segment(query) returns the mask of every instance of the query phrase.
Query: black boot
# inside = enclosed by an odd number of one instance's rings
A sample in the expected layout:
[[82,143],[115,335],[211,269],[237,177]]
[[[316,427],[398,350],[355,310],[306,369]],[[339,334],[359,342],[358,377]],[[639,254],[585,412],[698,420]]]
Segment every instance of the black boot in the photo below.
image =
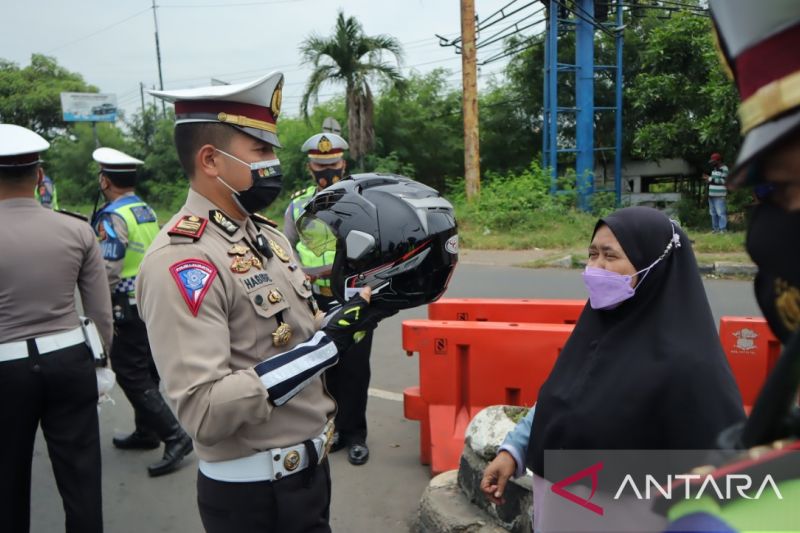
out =
[[148,467],[148,473],[153,477],[167,474],[177,469],[183,458],[191,452],[193,448],[191,439],[183,430],[161,395],[157,389],[150,389],[136,395],[134,407],[140,412],[148,427],[154,431],[165,444],[164,454],[162,459]]
[[175,438],[166,440],[164,454],[161,460],[148,466],[148,472],[151,477],[155,477],[167,474],[176,470],[184,457],[190,453],[193,449],[192,439],[181,429],[181,434]]
[[114,437],[112,440],[113,445],[118,449],[133,450],[147,450],[159,448],[161,442],[157,435],[147,430],[144,430],[137,427],[132,434],[125,437]]

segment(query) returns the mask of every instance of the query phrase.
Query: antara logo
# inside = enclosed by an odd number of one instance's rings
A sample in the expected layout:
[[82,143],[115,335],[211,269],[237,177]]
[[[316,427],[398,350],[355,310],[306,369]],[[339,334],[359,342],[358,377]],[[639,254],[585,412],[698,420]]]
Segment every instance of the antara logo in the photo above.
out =
[[[652,496],[667,499],[699,499],[705,494],[712,495],[722,501],[740,498],[747,499],[759,499],[768,488],[778,500],[784,500],[783,496],[771,475],[766,475],[756,489],[753,479],[748,474],[729,474],[716,478],[711,474],[688,474],[668,475],[665,484],[660,483],[652,474],[644,475],[644,485],[637,485],[633,475],[627,474],[614,495],[613,499],[618,500],[624,495],[630,493],[638,500],[650,500]],[[598,462],[552,485],[552,492],[600,516],[604,516],[604,508],[590,501],[598,490],[598,474],[603,468],[603,462]],[[591,477],[591,493],[587,499],[566,490],[566,487],[586,477]]]
[[[652,475],[646,474],[644,484],[644,494],[639,488],[631,475],[627,474],[623,480],[614,497],[615,501],[619,499],[627,486],[638,500],[649,499],[658,492],[659,496],[669,500],[673,499],[673,488],[677,488],[675,498],[694,499],[699,499],[706,493],[716,496],[720,500],[729,500],[737,498],[752,499],[759,499],[766,488],[770,487],[777,499],[783,500],[783,496],[771,475],[765,476],[754,496],[748,495],[747,491],[752,492],[753,482],[751,476],[744,474],[730,474],[716,478],[710,474],[689,474],[669,475],[664,485],[660,484]],[[683,484],[683,492],[679,489]]]
[[[552,485],[551,490],[556,494],[599,515],[604,515],[604,511],[602,507],[589,501],[594,495],[597,489],[598,481],[598,473],[603,467],[603,462],[598,462]],[[592,488],[588,499],[584,499],[564,489],[566,487],[587,476],[591,476]]]

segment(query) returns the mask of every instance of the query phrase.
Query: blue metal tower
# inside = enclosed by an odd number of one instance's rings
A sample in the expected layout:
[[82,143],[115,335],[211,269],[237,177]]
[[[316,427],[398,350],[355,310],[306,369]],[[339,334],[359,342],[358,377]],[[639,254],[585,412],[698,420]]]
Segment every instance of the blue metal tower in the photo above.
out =
[[[574,153],[577,179],[578,206],[583,210],[588,210],[594,190],[594,156],[597,151],[615,151],[614,188],[618,205],[621,198],[622,113],[622,85],[623,15],[622,0],[615,0],[615,27],[611,28],[615,39],[616,65],[594,65],[594,38],[596,28],[609,33],[609,28],[595,20],[595,0],[572,0],[571,7],[567,6],[567,0],[547,0],[548,8],[545,47],[543,154],[543,166],[551,168],[551,193],[558,194],[558,153]],[[594,105],[594,75],[596,70],[615,69],[615,106],[599,107]],[[594,118],[597,111],[615,111],[615,146],[594,148]],[[575,73],[575,107],[558,106],[558,77],[559,73]],[[575,31],[575,63],[560,63],[558,59],[558,47],[559,35]],[[575,147],[563,147],[563,136],[559,135],[564,121],[573,123],[575,127]],[[559,120],[560,113],[574,117]]]

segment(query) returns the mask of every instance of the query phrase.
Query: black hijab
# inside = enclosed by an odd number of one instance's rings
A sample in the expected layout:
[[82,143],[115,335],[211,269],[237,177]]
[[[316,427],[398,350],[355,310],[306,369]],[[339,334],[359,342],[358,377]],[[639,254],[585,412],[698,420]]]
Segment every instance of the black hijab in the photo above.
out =
[[[594,310],[587,304],[548,378],[539,392],[526,464],[541,477],[544,472],[544,450],[564,450],[713,449],[719,432],[744,418],[741,397],[721,346],[690,242],[684,232],[675,225],[675,231],[680,237],[681,247],[672,249],[638,284],[635,295],[613,310]],[[620,210],[598,221],[595,231],[604,224],[611,230],[637,271],[648,267],[664,252],[673,234],[672,224],[664,214],[652,208],[633,207]]]

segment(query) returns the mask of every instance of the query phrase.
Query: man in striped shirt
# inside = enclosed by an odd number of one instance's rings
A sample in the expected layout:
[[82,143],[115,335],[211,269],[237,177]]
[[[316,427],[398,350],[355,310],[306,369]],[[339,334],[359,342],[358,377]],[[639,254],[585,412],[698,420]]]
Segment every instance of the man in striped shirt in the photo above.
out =
[[712,168],[711,174],[704,176],[709,185],[708,195],[709,205],[709,211],[711,215],[713,233],[725,233],[727,226],[726,199],[727,190],[726,187],[726,182],[728,174],[728,168],[723,162],[720,153],[712,153],[709,163]]

